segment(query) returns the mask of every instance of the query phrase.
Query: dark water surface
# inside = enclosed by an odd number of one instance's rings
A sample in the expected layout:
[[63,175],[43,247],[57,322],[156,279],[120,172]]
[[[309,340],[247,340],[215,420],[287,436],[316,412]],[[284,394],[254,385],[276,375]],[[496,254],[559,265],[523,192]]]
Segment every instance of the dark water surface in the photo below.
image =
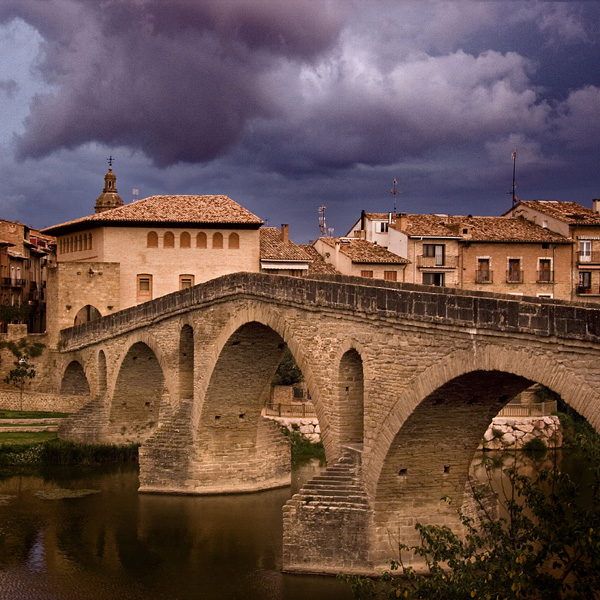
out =
[[[0,600],[113,600],[145,599],[350,600],[352,595],[347,586],[334,578],[281,574],[282,506],[303,481],[311,477],[317,467],[312,466],[296,472],[293,487],[254,494],[203,497],[138,494],[137,467],[124,467],[83,471],[74,469],[49,471],[42,476],[15,476],[0,480]],[[64,497],[72,490],[95,492],[75,498]]]

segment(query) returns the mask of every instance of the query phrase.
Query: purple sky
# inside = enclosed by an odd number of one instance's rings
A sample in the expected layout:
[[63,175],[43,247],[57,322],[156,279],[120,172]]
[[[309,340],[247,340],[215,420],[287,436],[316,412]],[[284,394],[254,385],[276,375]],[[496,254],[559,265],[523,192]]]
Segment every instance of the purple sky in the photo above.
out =
[[327,205],[327,225],[343,236],[363,210],[392,211],[392,179],[399,180],[398,211],[498,215],[510,207],[513,150],[517,149],[518,198],[569,200],[590,206],[600,187],[600,2],[404,2],[396,0],[65,0],[2,0],[0,7],[0,217],[43,227],[89,214],[102,188],[109,154],[113,156],[118,189],[125,202],[132,201],[132,188],[139,188],[139,198],[157,194],[226,194],[273,225],[290,222],[292,240],[303,243],[318,236],[318,206]]

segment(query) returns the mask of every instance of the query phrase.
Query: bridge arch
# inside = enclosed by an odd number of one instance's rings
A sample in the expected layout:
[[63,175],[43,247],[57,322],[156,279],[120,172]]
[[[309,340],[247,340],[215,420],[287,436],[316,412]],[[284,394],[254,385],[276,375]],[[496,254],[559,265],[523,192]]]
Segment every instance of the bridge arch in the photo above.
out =
[[101,349],[98,353],[97,361],[98,375],[98,391],[102,394],[107,391],[107,367],[106,356],[105,351]]
[[339,357],[337,363],[337,409],[339,417],[340,444],[362,444],[364,438],[365,378],[362,354],[357,348],[357,343],[345,342],[342,347],[343,352]]
[[134,442],[142,442],[158,428],[161,412],[170,401],[170,396],[161,363],[155,349],[142,340],[132,343],[120,362],[110,400],[107,431],[110,441],[125,443]]
[[423,372],[406,386],[405,391],[386,417],[363,472],[367,490],[374,499],[374,528],[380,560],[384,562],[394,555],[399,539],[410,545],[420,543],[413,524],[418,520],[423,523],[452,523],[456,518],[455,509],[438,501],[444,494],[452,497],[459,506],[462,501],[470,464],[477,447],[492,419],[509,400],[534,382],[541,383],[561,395],[563,399],[596,426],[597,411],[591,410],[595,402],[598,407],[599,396],[582,377],[544,355],[521,350],[499,350],[490,346],[469,351],[458,351]]
[[71,360],[64,371],[61,382],[60,393],[66,395],[71,395],[86,396],[90,395],[90,386],[82,364],[79,360]]

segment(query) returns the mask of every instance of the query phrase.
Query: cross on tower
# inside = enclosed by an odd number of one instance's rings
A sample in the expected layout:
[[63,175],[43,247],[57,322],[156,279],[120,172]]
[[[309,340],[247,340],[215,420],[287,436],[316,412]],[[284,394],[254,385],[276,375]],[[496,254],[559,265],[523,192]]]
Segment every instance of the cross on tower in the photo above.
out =
[[111,167],[112,167],[113,160],[114,160],[111,154],[107,160],[110,168]]

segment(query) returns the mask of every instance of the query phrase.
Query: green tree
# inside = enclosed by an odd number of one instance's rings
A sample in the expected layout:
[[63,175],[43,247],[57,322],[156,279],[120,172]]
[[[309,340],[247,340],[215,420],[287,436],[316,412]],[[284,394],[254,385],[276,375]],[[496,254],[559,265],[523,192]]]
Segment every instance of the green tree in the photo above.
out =
[[[582,477],[573,478],[556,466],[542,469],[533,477],[518,474],[513,467],[506,470],[511,485],[504,501],[505,517],[495,518],[487,512],[484,502],[484,489],[475,489],[474,494],[478,504],[478,517],[473,519],[458,511],[466,535],[459,536],[446,526],[415,525],[422,539],[422,545],[409,547],[400,543],[400,550],[411,552],[424,562],[425,570],[418,572],[401,561],[394,561],[381,580],[366,582],[365,578],[342,576],[350,583],[357,598],[378,597],[437,600],[483,599],[488,600],[536,599],[553,600],[600,599],[600,439],[594,431],[578,435],[578,452],[589,468]],[[451,503],[450,497],[442,500]]]
[[11,383],[20,389],[20,410],[23,410],[23,394],[26,382],[33,379],[36,375],[36,371],[31,363],[32,359],[40,356],[45,348],[45,344],[38,342],[29,342],[26,338],[22,338],[18,341],[6,341],[0,342],[0,348],[6,348],[12,353],[15,358],[13,363],[14,367],[4,379],[5,383]]
[[273,385],[291,385],[303,381],[303,375],[294,358],[289,348],[286,348],[281,361],[276,372],[273,382]]
[[14,322],[21,323],[26,322],[31,312],[31,306],[24,304],[20,304],[16,305],[0,305],[0,325],[5,332],[6,328],[6,324]]

